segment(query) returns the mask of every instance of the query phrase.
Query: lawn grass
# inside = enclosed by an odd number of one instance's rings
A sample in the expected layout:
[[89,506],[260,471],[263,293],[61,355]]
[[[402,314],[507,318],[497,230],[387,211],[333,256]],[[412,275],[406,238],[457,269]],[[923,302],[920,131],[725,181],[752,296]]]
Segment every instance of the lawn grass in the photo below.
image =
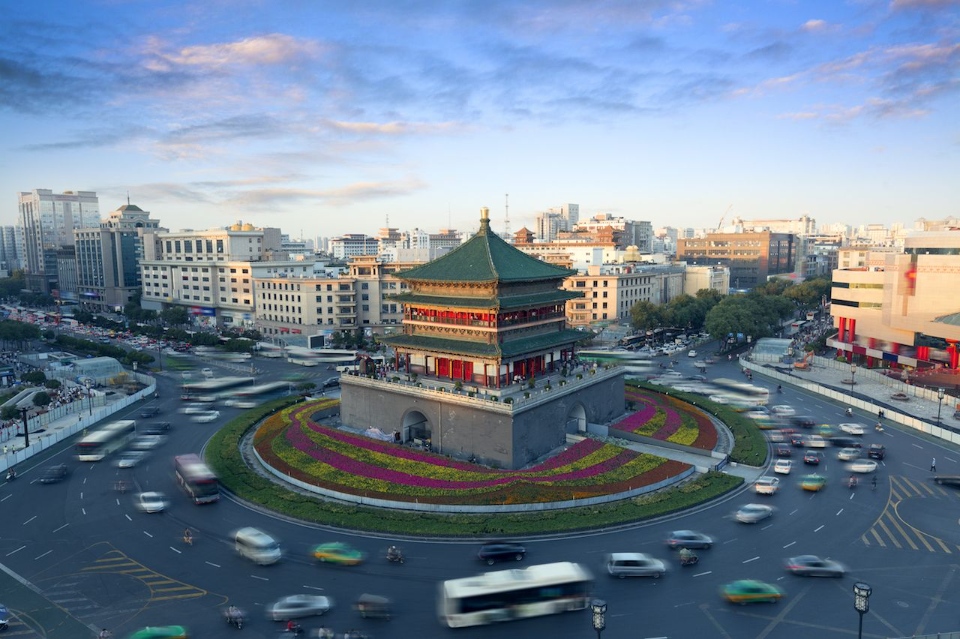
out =
[[449,515],[374,508],[317,498],[288,490],[248,469],[241,458],[239,443],[244,434],[266,417],[291,404],[297,398],[281,398],[241,414],[229,422],[210,439],[205,451],[205,457],[219,477],[223,487],[243,499],[279,513],[305,521],[349,529],[414,536],[449,536],[514,535],[523,536],[610,527],[660,516],[685,509],[720,496],[740,486],[742,478],[711,472],[662,491],[608,504],[530,513],[507,513],[472,515],[460,514]]

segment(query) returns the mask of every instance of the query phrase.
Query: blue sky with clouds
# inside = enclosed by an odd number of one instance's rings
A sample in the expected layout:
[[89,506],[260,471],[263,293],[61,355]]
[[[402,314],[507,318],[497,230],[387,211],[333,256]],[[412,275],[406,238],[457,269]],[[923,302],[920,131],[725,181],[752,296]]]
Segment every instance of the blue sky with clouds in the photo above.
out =
[[0,224],[16,223],[16,192],[40,188],[98,191],[103,214],[125,203],[127,195],[170,229],[219,227],[240,219],[306,237],[375,232],[381,227],[476,230],[480,206],[490,206],[495,228],[502,227],[506,197],[512,231],[532,224],[535,213],[569,202],[580,203],[582,217],[602,212],[665,226],[715,226],[729,206],[728,219],[815,217],[819,223],[903,223],[960,215],[960,0],[703,1],[699,0],[456,0],[286,1],[0,0],[0,193],[7,193]]

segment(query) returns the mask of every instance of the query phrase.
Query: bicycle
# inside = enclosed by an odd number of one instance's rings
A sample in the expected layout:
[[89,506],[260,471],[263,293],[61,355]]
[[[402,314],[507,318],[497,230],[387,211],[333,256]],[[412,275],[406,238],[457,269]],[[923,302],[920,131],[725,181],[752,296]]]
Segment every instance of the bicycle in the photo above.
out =
[[193,539],[192,534],[188,529],[184,531],[183,538],[184,543],[189,546],[193,546]]

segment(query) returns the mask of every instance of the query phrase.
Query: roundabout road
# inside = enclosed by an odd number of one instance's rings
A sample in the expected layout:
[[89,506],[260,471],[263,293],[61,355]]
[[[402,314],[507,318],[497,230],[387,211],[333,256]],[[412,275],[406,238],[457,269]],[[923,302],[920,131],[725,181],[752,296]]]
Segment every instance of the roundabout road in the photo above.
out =
[[[263,606],[279,596],[296,593],[325,594],[336,602],[329,616],[306,621],[305,627],[359,628],[378,637],[593,637],[589,612],[579,612],[456,631],[440,626],[435,613],[437,582],[487,570],[473,559],[477,542],[401,541],[408,560],[403,566],[385,562],[382,554],[390,539],[332,532],[259,512],[227,499],[208,506],[193,506],[174,485],[171,456],[200,449],[218,424],[195,424],[178,418],[175,383],[164,377],[160,390],[165,413],[155,419],[175,422],[171,438],[137,469],[119,471],[109,463],[79,464],[66,448],[53,449],[23,465],[18,480],[0,486],[0,504],[3,510],[0,562],[39,588],[48,599],[91,626],[111,628],[118,638],[142,626],[181,623],[196,637],[230,636],[217,611],[228,602],[248,611],[250,622],[242,631],[245,637],[274,637],[281,625],[264,620]],[[852,492],[843,481],[847,474],[831,448],[819,470],[829,481],[822,493],[806,493],[796,484],[805,470],[796,455],[793,475],[782,477],[780,493],[767,497],[744,491],[716,505],[630,530],[576,534],[557,539],[529,542],[526,564],[566,560],[582,562],[596,574],[594,593],[609,603],[604,639],[657,637],[810,638],[856,637],[857,616],[853,608],[852,584],[858,578],[872,585],[871,611],[864,619],[864,637],[894,637],[958,629],[959,492],[930,482],[929,459],[936,456],[940,473],[960,472],[960,452],[935,442],[890,428],[863,436],[865,443],[883,442],[889,452],[879,471],[879,487],[871,491],[868,477]],[[277,566],[259,567],[236,556],[228,540],[231,530],[252,525],[277,536],[287,554]],[[610,579],[600,568],[605,552],[648,552],[668,562],[670,570],[662,579]],[[730,606],[717,597],[721,584],[740,578],[756,578],[780,585],[787,595],[778,605]],[[717,537],[714,548],[700,552],[700,564],[682,569],[663,543],[670,529],[697,529]],[[793,578],[781,567],[785,557],[807,553],[832,557],[851,569],[844,579]],[[368,561],[354,568],[315,564],[307,552],[312,544],[343,539],[369,553]],[[111,489],[119,472],[127,475],[142,490],[163,490],[171,503],[166,513],[150,515],[136,512],[130,495],[119,495]],[[396,617],[390,622],[361,621],[349,605],[364,592],[389,596],[396,606]],[[827,423],[844,421],[841,408],[788,388],[774,403],[789,403]],[[730,513],[751,501],[775,506],[773,517],[753,525],[736,523]],[[43,485],[36,482],[43,467],[63,460],[73,471],[63,483]],[[738,375],[734,364],[721,363],[710,376]],[[195,531],[195,545],[186,548],[180,536],[187,525]],[[222,409],[225,420],[236,413]]]

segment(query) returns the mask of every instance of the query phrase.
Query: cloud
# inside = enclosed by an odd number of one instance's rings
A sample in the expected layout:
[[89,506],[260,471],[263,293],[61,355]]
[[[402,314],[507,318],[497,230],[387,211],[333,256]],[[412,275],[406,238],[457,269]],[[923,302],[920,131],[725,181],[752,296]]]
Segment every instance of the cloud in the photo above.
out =
[[892,0],[890,5],[892,10],[910,10],[914,9],[927,10],[938,10],[960,5],[960,0]]
[[359,182],[331,189],[274,188],[268,189],[255,189],[239,192],[229,198],[223,203],[240,209],[255,210],[270,210],[286,204],[307,204],[312,203],[340,207],[372,200],[404,196],[426,188],[420,180],[412,179],[405,181],[371,182]]
[[148,56],[145,65],[153,71],[167,71],[176,66],[197,67],[216,69],[232,66],[280,66],[299,65],[319,58],[329,47],[314,40],[299,39],[288,35],[275,33],[236,41],[204,45],[184,46],[169,52],[170,45],[157,38],[150,38],[143,52]]
[[412,122],[388,122],[384,123],[366,122],[351,122],[331,120],[328,124],[335,130],[351,133],[385,135],[389,136],[398,135],[420,135],[447,132],[461,128],[461,124],[450,122],[424,123]]
[[826,21],[819,19],[811,19],[807,21],[800,27],[801,31],[808,32],[822,32],[828,29],[829,25]]

